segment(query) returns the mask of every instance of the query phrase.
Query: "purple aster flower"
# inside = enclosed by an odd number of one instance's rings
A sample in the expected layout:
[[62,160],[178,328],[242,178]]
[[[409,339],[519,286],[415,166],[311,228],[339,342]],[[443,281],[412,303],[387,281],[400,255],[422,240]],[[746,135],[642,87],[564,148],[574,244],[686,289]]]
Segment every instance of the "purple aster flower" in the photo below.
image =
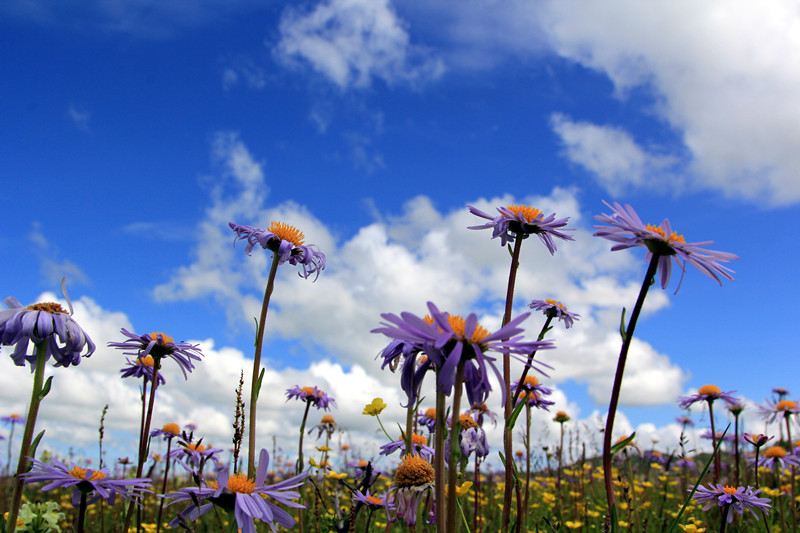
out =
[[683,397],[680,400],[679,406],[684,409],[687,409],[695,403],[707,401],[711,404],[714,400],[721,399],[729,405],[738,404],[737,399],[730,395],[737,391],[722,392],[716,385],[706,385],[699,388],[697,394],[691,396]]
[[436,408],[428,408],[423,412],[417,414],[417,420],[419,424],[424,426],[428,429],[429,433],[434,433],[435,429],[436,415]]
[[664,219],[660,226],[644,225],[630,204],[623,206],[616,202],[612,205],[603,202],[614,211],[611,215],[604,214],[595,216],[595,219],[609,226],[596,226],[595,236],[602,237],[617,243],[610,250],[615,251],[640,246],[648,249],[646,260],[650,261],[653,254],[659,255],[658,269],[661,273],[661,283],[662,289],[667,287],[671,274],[671,265],[673,261],[684,273],[686,261],[691,264],[704,274],[721,284],[720,276],[733,281],[732,275],[734,271],[722,265],[740,257],[730,253],[710,250],[702,247],[713,243],[713,241],[686,243],[685,238],[673,231],[668,219]]
[[[461,415],[461,427],[459,435],[459,443],[462,461],[474,453],[483,460],[489,453],[489,448],[485,431],[467,415]],[[450,454],[449,451],[450,438],[445,443],[445,458],[449,461]]]
[[382,358],[384,362],[380,368],[384,369],[387,365],[394,373],[402,357],[403,363],[401,371],[401,387],[406,394],[408,401],[403,407],[408,407],[415,404],[422,383],[427,371],[433,369],[430,359],[411,343],[396,340],[389,343],[376,358]]
[[299,275],[307,279],[311,274],[316,274],[315,279],[326,266],[326,256],[314,245],[304,245],[304,235],[296,228],[287,224],[272,221],[268,230],[246,225],[239,225],[229,222],[229,226],[236,234],[236,240],[247,240],[246,252],[249,256],[256,244],[275,253],[280,264],[288,262],[293,265],[300,265],[304,271]]
[[291,500],[300,498],[299,492],[292,490],[301,486],[307,474],[303,473],[272,485],[265,485],[268,473],[269,453],[262,448],[259,458],[258,467],[255,478],[248,478],[242,473],[229,474],[227,470],[220,471],[215,482],[203,487],[188,487],[163,496],[175,501],[171,503],[190,502],[192,503],[170,522],[169,527],[175,527],[193,521],[207,512],[215,505],[227,512],[233,511],[239,529],[244,533],[256,533],[255,520],[266,522],[274,533],[277,525],[288,529],[294,527],[296,520],[270,500],[288,507],[301,509],[306,507]]
[[703,433],[700,434],[700,438],[714,441],[722,439],[725,442],[729,443],[735,441],[735,435],[731,433],[726,433],[723,439],[723,433],[717,432],[716,431],[715,438],[712,438],[712,434],[710,429],[706,429]]
[[800,412],[796,402],[791,400],[781,400],[778,402],[773,402],[766,400],[767,404],[766,406],[758,405],[758,410],[768,423],[772,423],[779,419],[781,420],[785,418]]
[[302,401],[306,401],[310,403],[318,409],[330,410],[330,406],[336,406],[335,399],[329,396],[324,392],[316,387],[302,387],[296,386],[286,390],[287,400],[295,398]]
[[181,342],[175,343],[172,337],[160,332],[138,335],[122,328],[121,333],[130,339],[122,342],[109,342],[107,346],[132,351],[122,352],[126,355],[132,355],[140,359],[149,355],[158,360],[168,356],[179,365],[185,378],[188,379],[187,372],[191,372],[195,367],[192,361],[202,361],[199,346]]
[[17,414],[10,414],[12,415],[0,417],[0,421],[1,421],[12,426],[12,428],[17,424],[23,424],[26,422],[26,418],[21,416]]
[[555,404],[555,402],[547,400],[543,397],[552,394],[552,390],[540,384],[538,379],[534,376],[527,376],[521,386],[519,382],[512,383],[512,393],[516,393],[517,389],[521,389],[521,391],[518,402],[527,401],[530,406],[548,411],[550,406]]
[[[758,467],[771,469],[777,465],[781,471],[789,466],[797,467],[800,466],[800,457],[793,454],[788,453],[786,449],[780,446],[773,446],[763,450],[758,458]],[[755,457],[750,462],[752,466],[755,466]]]
[[770,440],[775,436],[767,436],[763,434],[759,434],[743,433],[743,439],[757,448],[760,448],[766,444]]
[[394,495],[398,516],[406,526],[415,526],[417,518],[417,509],[421,498],[425,492],[433,488],[435,476],[433,466],[427,461],[418,456],[407,455],[397,469],[391,490]]
[[196,474],[198,477],[202,477],[202,471],[205,465],[208,461],[212,461],[215,466],[215,470],[218,470],[221,464],[219,460],[218,455],[224,451],[219,448],[207,447],[199,441],[196,443],[179,440],[179,447],[170,451],[168,456],[174,459],[189,472]]
[[0,311],[0,344],[15,347],[11,357],[16,366],[24,366],[27,361],[33,372],[36,362],[36,353],[28,354],[29,341],[35,344],[46,343],[47,348],[45,362],[52,356],[55,360],[55,366],[79,365],[82,352],[86,349],[85,357],[89,357],[95,350],[95,345],[87,334],[72,317],[72,303],[64,291],[70,311],[69,315],[57,302],[38,303],[25,307],[13,297],[6,298],[5,303],[11,309]]
[[479,426],[483,427],[484,418],[488,417],[492,424],[496,426],[497,420],[497,414],[489,409],[485,402],[480,404],[474,404],[466,413],[474,418]]
[[169,440],[182,434],[179,427],[177,423],[167,423],[162,428],[151,431],[151,437],[162,436],[165,440]]
[[367,488],[366,493],[362,493],[359,489],[353,492],[353,501],[359,502],[367,507],[371,511],[379,509],[385,509],[388,511],[392,511],[396,509],[396,507],[393,502],[389,501],[385,493],[382,497],[372,496]]
[[675,418],[675,421],[683,426],[684,428],[688,426],[689,427],[694,427],[694,422],[689,417],[685,416],[679,416]]
[[734,511],[741,516],[747,509],[759,520],[755,510],[759,510],[765,513],[769,513],[771,499],[757,497],[761,490],[754,490],[750,487],[732,487],[719,484],[707,487],[699,485],[693,499],[699,504],[704,504],[703,511],[706,511],[715,506],[721,507],[726,510],[726,515],[722,518],[731,524],[734,517]]
[[534,300],[527,306],[535,310],[542,311],[545,316],[549,318],[556,318],[563,321],[566,329],[568,329],[573,326],[574,320],[578,320],[581,316],[566,309],[568,308],[560,302],[552,299],[548,299],[544,300]]
[[[134,360],[126,358],[128,364],[120,370],[122,378],[134,377],[137,378],[143,378],[147,382],[152,383],[153,379],[154,369],[153,370],[154,361],[153,357],[149,355],[142,357],[138,357]],[[164,385],[166,381],[162,373],[159,373],[157,377],[158,385]]]
[[82,468],[74,465],[70,469],[55,459],[52,466],[32,458],[28,458],[33,464],[32,470],[21,475],[26,483],[47,482],[40,490],[44,491],[64,487],[75,487],[72,497],[72,505],[77,508],[83,493],[89,494],[86,505],[91,505],[102,498],[108,500],[109,504],[113,505],[117,494],[128,500],[137,500],[142,497],[144,492],[150,492],[150,478],[112,479],[107,477],[108,470],[94,470]]
[[[412,454],[422,456],[420,457],[431,459],[434,454],[434,450],[427,445],[427,439],[423,436],[412,434],[412,443],[413,449]],[[390,455],[400,449],[402,457],[406,455],[406,445],[405,440],[401,438],[397,441],[391,442],[380,447],[380,455]]]
[[[489,351],[513,354],[527,364],[527,354],[538,350],[554,348],[552,341],[524,341],[519,324],[528,317],[528,312],[514,319],[493,334],[478,324],[477,315],[471,314],[465,319],[459,316],[441,312],[432,302],[428,302],[428,309],[433,320],[431,324],[411,313],[405,312],[399,317],[393,314],[383,314],[383,327],[372,330],[373,333],[382,333],[387,336],[413,345],[424,353],[438,371],[438,386],[446,395],[450,394],[455,382],[457,366],[462,359],[466,362],[464,369],[464,382],[470,404],[483,403],[491,390],[487,366],[494,371],[499,381],[503,381],[495,363],[495,358],[488,355]],[[539,361],[533,361],[537,371],[544,374],[540,367],[552,368]],[[505,390],[503,389],[503,401],[505,401]]]
[[[551,253],[555,253],[556,247],[553,237],[565,240],[575,240],[572,236],[566,234],[558,230],[567,225],[569,218],[556,219],[555,213],[545,217],[541,211],[533,207],[522,205],[509,206],[497,208],[499,215],[494,217],[472,206],[468,206],[469,212],[490,221],[480,226],[471,226],[467,229],[493,229],[492,238],[500,237],[502,247],[518,238],[524,239],[533,234],[537,235]],[[572,231],[570,228],[563,231]]]

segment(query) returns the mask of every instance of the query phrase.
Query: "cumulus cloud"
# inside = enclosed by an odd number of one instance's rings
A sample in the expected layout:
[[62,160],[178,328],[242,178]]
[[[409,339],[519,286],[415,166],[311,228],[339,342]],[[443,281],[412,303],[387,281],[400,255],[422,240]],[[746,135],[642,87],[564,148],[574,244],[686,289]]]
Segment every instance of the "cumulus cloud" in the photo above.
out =
[[443,62],[424,47],[412,44],[404,23],[398,16],[389,0],[324,0],[309,11],[290,7],[285,10],[280,25],[280,40],[273,50],[278,59],[289,65],[306,64],[341,89],[368,87],[374,79],[379,79],[390,85],[400,82],[415,84],[438,78],[444,71]]
[[[649,152],[642,147],[621,127],[601,126],[581,121],[577,122],[562,114],[556,113],[551,118],[552,127],[562,142],[564,155],[571,161],[581,166],[597,178],[600,184],[613,195],[618,196],[632,188],[650,188],[663,193],[682,188],[680,178],[668,173],[669,167],[676,162],[675,158]],[[661,185],[667,183],[668,187]]]

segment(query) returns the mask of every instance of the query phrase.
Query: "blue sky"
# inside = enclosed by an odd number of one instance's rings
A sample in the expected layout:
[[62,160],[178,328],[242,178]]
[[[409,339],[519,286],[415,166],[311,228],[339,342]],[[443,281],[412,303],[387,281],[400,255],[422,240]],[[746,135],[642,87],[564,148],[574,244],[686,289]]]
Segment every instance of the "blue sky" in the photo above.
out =
[[[631,203],[645,221],[659,223],[665,216],[688,241],[714,240],[712,248],[737,253],[735,281],[722,286],[690,269],[679,292],[652,290],[629,365],[620,430],[637,429],[674,443],[676,398],[710,382],[759,403],[778,385],[793,391],[794,303],[800,295],[793,276],[798,253],[782,232],[797,225],[800,196],[800,73],[796,38],[800,17],[786,1],[758,7],[747,2],[678,2],[654,6],[619,0],[591,6],[572,2],[481,2],[334,0],[289,5],[265,2],[53,2],[11,0],[0,5],[0,121],[0,175],[4,184],[5,229],[0,236],[2,294],[30,303],[57,288],[66,274],[77,317],[101,345],[117,339],[120,326],[204,342],[209,364],[186,383],[174,372],[157,414],[164,422],[205,420],[207,434],[226,441],[236,379],[252,353],[252,316],[257,315],[267,269],[267,256],[234,247],[227,221],[265,226],[277,218],[297,226],[328,255],[328,268],[315,283],[298,279],[290,266],[282,266],[267,326],[269,378],[276,395],[261,408],[263,438],[292,431],[300,406],[283,403],[282,389],[316,380],[340,397],[337,419],[357,438],[371,438],[376,428],[359,411],[375,396],[399,400],[398,376],[380,370],[373,358],[386,340],[370,334],[384,312],[422,312],[428,299],[456,314],[475,312],[490,326],[499,324],[509,257],[489,233],[464,229],[478,222],[465,208],[526,203],[569,218],[577,236],[552,257],[533,239],[524,245],[516,311],[533,298],[556,297],[584,317],[570,332],[555,328],[558,351],[548,354],[557,401],[591,432],[604,412],[620,342],[614,332],[622,306],[632,307],[645,267],[642,251],[609,253],[610,243],[591,237],[592,216],[606,210],[602,200]],[[103,348],[78,369],[56,370],[52,404],[41,413],[53,444],[91,448],[101,407],[107,403],[117,451],[136,424],[136,384],[117,382],[122,356]],[[25,409],[26,372],[6,364],[0,400],[8,411]],[[539,315],[525,322],[531,331],[539,331]]]

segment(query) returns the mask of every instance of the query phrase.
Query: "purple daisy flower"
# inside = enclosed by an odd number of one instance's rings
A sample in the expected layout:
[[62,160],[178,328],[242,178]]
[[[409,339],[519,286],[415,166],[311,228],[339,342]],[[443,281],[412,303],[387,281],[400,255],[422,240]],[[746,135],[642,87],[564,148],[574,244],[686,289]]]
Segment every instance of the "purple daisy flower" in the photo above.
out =
[[168,357],[177,363],[181,369],[185,378],[188,379],[187,372],[191,372],[195,367],[192,361],[202,361],[199,346],[181,342],[176,343],[172,337],[161,332],[155,332],[142,335],[138,335],[122,328],[121,333],[130,339],[122,342],[109,342],[107,346],[130,351],[122,353],[135,356],[139,359],[151,356],[155,359],[160,359]]
[[420,425],[424,426],[428,429],[429,433],[434,433],[435,429],[436,415],[436,408],[428,408],[423,412],[417,414],[417,420]]
[[287,400],[295,398],[302,401],[306,401],[310,403],[318,409],[330,410],[330,406],[336,406],[335,399],[329,396],[324,392],[315,386],[313,387],[302,387],[296,386],[286,390]]
[[563,321],[566,329],[568,329],[573,326],[574,320],[578,320],[581,316],[566,309],[568,308],[560,302],[552,299],[548,299],[544,300],[534,300],[527,306],[535,310],[542,311],[545,316],[549,318],[556,318]]
[[[489,220],[489,222],[479,226],[471,226],[467,229],[493,229],[492,238],[500,237],[502,247],[518,238],[524,239],[533,234],[537,235],[551,253],[555,253],[556,247],[553,237],[565,240],[575,240],[572,236],[558,230],[566,226],[569,218],[556,219],[555,213],[545,217],[541,211],[533,207],[522,205],[515,205],[497,208],[499,215],[494,217],[472,206],[468,206],[469,211],[476,216]],[[572,231],[570,228],[563,231]]]
[[763,498],[757,497],[761,490],[754,490],[750,487],[732,487],[719,484],[707,487],[699,485],[693,499],[699,504],[704,504],[703,511],[706,511],[715,506],[726,508],[727,512],[723,519],[730,523],[734,520],[734,511],[741,516],[747,509],[759,520],[755,510],[759,510],[766,514],[771,507],[769,498]]
[[23,424],[26,422],[26,418],[21,416],[17,414],[10,414],[12,415],[0,417],[0,421],[11,425],[12,427],[17,424]]
[[596,220],[609,226],[596,226],[595,236],[602,237],[617,243],[610,250],[615,251],[640,246],[648,249],[646,259],[649,263],[654,253],[659,256],[658,269],[661,273],[661,283],[662,289],[668,286],[671,274],[672,261],[685,273],[685,262],[691,264],[704,274],[722,284],[720,277],[733,281],[732,275],[734,271],[722,265],[740,257],[730,253],[710,250],[702,247],[713,243],[713,241],[686,243],[685,238],[673,231],[668,219],[664,219],[659,226],[643,223],[630,205],[623,206],[616,202],[612,205],[603,202],[614,211],[611,215],[604,214],[595,216]]
[[421,498],[425,492],[433,488],[435,476],[433,466],[427,461],[418,456],[407,455],[396,470],[391,490],[393,492],[398,516],[406,526],[415,526],[417,518],[417,509]]
[[688,426],[689,427],[694,427],[694,422],[689,417],[685,416],[679,416],[675,418],[675,421],[683,426],[684,428]]
[[[527,364],[527,354],[538,350],[554,348],[552,341],[523,341],[523,329],[518,325],[528,317],[528,312],[512,320],[493,334],[479,325],[475,314],[471,314],[465,319],[459,316],[441,312],[432,302],[428,302],[428,309],[433,320],[432,324],[411,313],[404,312],[399,316],[392,314],[381,315],[384,320],[383,327],[372,330],[373,333],[382,333],[388,337],[408,343],[425,353],[438,372],[438,386],[446,395],[450,395],[455,382],[457,366],[463,358],[467,363],[464,368],[464,382],[470,404],[483,403],[491,390],[487,366],[495,372],[499,381],[503,381],[495,363],[495,358],[488,355],[489,351],[513,354]],[[552,368],[542,362],[534,360],[536,370],[544,374],[540,367]],[[505,401],[505,390],[503,389],[503,401]]]
[[679,404],[680,407],[687,410],[692,404],[706,401],[710,403],[718,399],[725,401],[729,405],[738,404],[738,401],[731,395],[737,391],[722,392],[716,385],[706,385],[699,388],[697,394],[681,398]]
[[417,399],[420,388],[427,371],[433,369],[430,359],[411,343],[396,340],[389,343],[376,358],[382,358],[384,362],[380,369],[384,369],[387,365],[394,373],[402,357],[403,363],[401,370],[401,388],[406,394],[408,401],[403,407],[408,407],[415,404]]
[[219,448],[207,447],[198,441],[197,443],[187,442],[183,440],[179,440],[177,444],[181,445],[175,449],[171,450],[168,456],[174,459],[188,471],[202,477],[202,471],[208,460],[213,462],[216,470],[218,470],[221,464],[218,457],[223,451]]
[[27,483],[48,482],[40,489],[44,492],[55,488],[68,487],[75,487],[72,497],[72,505],[77,508],[83,493],[91,494],[87,499],[86,506],[90,505],[101,499],[105,499],[113,506],[117,494],[128,500],[137,500],[142,497],[144,492],[151,492],[150,478],[115,479],[107,478],[108,470],[94,470],[82,468],[75,465],[70,469],[55,459],[52,466],[32,458],[28,458],[33,464],[32,470],[21,475]]
[[[789,466],[797,467],[800,466],[800,457],[790,453],[784,448],[780,446],[773,446],[763,450],[758,458],[758,467],[771,469],[777,465],[781,471]],[[755,457],[750,462],[751,466],[755,466]]]
[[550,406],[556,403],[543,398],[552,394],[553,390],[543,386],[535,376],[527,376],[522,384],[518,381],[512,384],[512,394],[515,394],[518,389],[522,389],[518,401],[518,402],[527,401],[530,406],[548,411]]
[[385,509],[388,511],[392,511],[396,509],[396,507],[393,502],[388,501],[386,493],[381,497],[371,495],[369,489],[367,489],[365,494],[358,490],[353,491],[353,501],[359,502],[367,507],[371,511],[381,509]]
[[[427,445],[427,439],[423,436],[412,434],[412,445],[413,449],[412,454],[422,456],[420,457],[431,459],[434,455],[434,449]],[[380,447],[379,455],[390,455],[396,451],[401,450],[401,457],[406,455],[406,445],[405,440],[401,438],[397,441],[391,442]]]
[[483,427],[484,423],[484,418],[489,418],[493,425],[497,425],[497,414],[488,408],[485,402],[480,404],[475,404],[464,414],[467,414],[474,418],[479,426]]
[[11,309],[0,311],[0,344],[15,347],[11,357],[16,366],[24,366],[27,361],[33,372],[36,361],[36,353],[28,354],[29,341],[36,344],[45,342],[47,347],[45,362],[52,356],[56,361],[54,366],[79,365],[82,352],[86,349],[85,357],[89,357],[97,348],[88,335],[72,317],[72,303],[64,291],[70,311],[69,315],[58,303],[49,302],[32,304],[26,307],[13,297],[6,298],[5,303]]
[[758,405],[758,410],[768,423],[772,423],[779,419],[791,416],[800,412],[796,402],[792,400],[781,400],[778,402],[774,402],[766,400],[767,404],[766,406]]
[[314,245],[304,245],[304,235],[296,228],[287,224],[272,221],[268,229],[244,225],[239,225],[229,222],[229,226],[236,234],[235,240],[247,240],[246,252],[249,256],[256,244],[275,253],[280,264],[288,262],[293,265],[300,265],[304,271],[300,275],[306,279],[316,273],[315,280],[326,265],[326,256]]
[[178,424],[174,423],[167,423],[162,428],[153,430],[151,432],[151,437],[162,436],[165,440],[169,440],[176,437],[182,435]]
[[260,453],[255,479],[246,477],[242,472],[231,475],[227,470],[221,470],[218,474],[216,481],[204,487],[188,487],[163,496],[173,500],[170,504],[182,502],[192,503],[170,522],[169,527],[175,527],[195,520],[207,512],[215,505],[228,512],[233,511],[239,529],[244,533],[256,533],[254,519],[266,522],[274,533],[277,525],[288,529],[293,527],[296,523],[295,519],[269,499],[285,506],[301,509],[306,507],[292,501],[300,497],[299,492],[292,490],[302,485],[307,474],[303,473],[272,485],[264,485],[268,475],[269,453],[263,448]]
[[[133,360],[126,358],[127,364],[120,371],[122,378],[134,377],[137,378],[143,378],[147,382],[152,383],[154,371],[153,369],[154,361],[153,357],[148,355],[149,356],[139,357]],[[158,385],[164,385],[166,381],[162,373],[159,373],[157,377]]]
[[[489,448],[485,432],[469,415],[460,415],[460,428],[458,441],[460,448],[462,460],[469,457],[474,451],[478,457],[485,458],[489,452]],[[449,463],[450,453],[450,437],[445,442],[445,458]]]

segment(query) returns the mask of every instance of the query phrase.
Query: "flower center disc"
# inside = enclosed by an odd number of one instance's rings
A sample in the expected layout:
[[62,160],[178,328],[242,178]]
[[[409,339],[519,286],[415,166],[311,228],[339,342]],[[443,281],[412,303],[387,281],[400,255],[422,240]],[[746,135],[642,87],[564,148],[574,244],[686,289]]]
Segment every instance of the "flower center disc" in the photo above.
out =
[[489,331],[482,327],[480,324],[476,324],[474,331],[469,339],[465,339],[465,328],[466,322],[464,318],[458,315],[447,315],[448,322],[454,333],[463,339],[479,345],[481,341],[489,335]]
[[255,481],[251,478],[247,478],[243,473],[237,473],[229,477],[227,488],[232,492],[239,493],[249,494],[253,492],[255,488]]
[[268,230],[270,232],[282,240],[290,242],[296,246],[301,246],[304,242],[304,234],[295,227],[281,222],[272,221]]
[[540,217],[543,213],[541,211],[535,208],[529,206],[523,205],[516,205],[512,206],[507,206],[508,210],[516,214],[522,214],[529,223]]
[[398,467],[395,474],[395,485],[399,487],[410,487],[433,483],[435,478],[433,466],[419,456],[407,456]]
[[62,308],[60,304],[51,302],[41,303],[33,304],[27,307],[27,309],[37,311],[42,311],[50,313],[61,313],[66,314],[66,311]]

